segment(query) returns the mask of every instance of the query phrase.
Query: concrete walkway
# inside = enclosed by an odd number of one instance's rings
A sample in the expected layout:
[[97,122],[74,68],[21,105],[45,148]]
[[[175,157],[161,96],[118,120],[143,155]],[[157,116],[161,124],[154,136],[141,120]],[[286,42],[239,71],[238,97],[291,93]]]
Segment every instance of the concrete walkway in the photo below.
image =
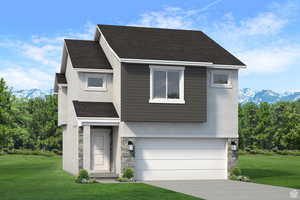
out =
[[[167,189],[187,194],[207,200],[294,200],[300,200],[300,191],[298,190],[293,192],[293,189],[286,188],[282,187],[273,186],[251,183],[240,182],[236,181],[222,180],[204,180],[202,181],[147,181],[144,183]],[[291,198],[295,196],[297,198]]]

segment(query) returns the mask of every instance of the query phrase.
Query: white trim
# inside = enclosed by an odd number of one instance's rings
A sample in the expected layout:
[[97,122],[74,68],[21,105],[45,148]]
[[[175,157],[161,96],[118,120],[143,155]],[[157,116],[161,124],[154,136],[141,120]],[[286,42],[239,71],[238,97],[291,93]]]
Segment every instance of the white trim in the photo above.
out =
[[[103,40],[105,44],[106,44],[108,48],[113,54],[117,59],[120,63],[121,61],[119,57],[109,44],[106,39],[104,35],[101,31],[98,25],[97,24],[97,28],[101,35],[100,37],[102,37],[103,37]],[[99,37],[99,41],[100,41],[100,39]]]
[[[89,73],[85,74],[85,90],[90,91],[106,91],[107,89],[107,76],[104,74],[87,74]],[[97,78],[102,79],[102,83],[103,83],[101,87],[89,87],[88,84],[88,79],[91,78]]]
[[120,120],[120,118],[113,118],[95,117],[77,117],[77,120],[78,126],[93,126],[91,125],[98,126],[119,126]]
[[[151,65],[149,66],[150,70],[150,96],[149,103],[156,103],[175,104],[185,104],[184,95],[184,73],[185,67],[169,66],[157,66],[159,65],[153,66]],[[171,71],[176,71],[180,73],[179,88],[179,99],[169,99],[166,93],[166,98],[153,98],[153,75],[154,71],[162,71],[166,72]],[[168,88],[168,73],[166,73],[166,92],[167,94]]]
[[67,87],[67,84],[65,83],[61,84],[63,83],[61,83],[56,84],[60,87]]
[[[211,87],[222,88],[232,88],[232,73],[228,71],[222,70],[214,70],[210,72],[210,85]],[[227,84],[215,84],[214,81],[214,74],[226,75],[228,76],[228,80]]]
[[222,69],[237,69],[246,68],[246,66],[240,65],[231,65],[215,64],[211,62],[201,62],[183,61],[167,60],[163,60],[145,59],[136,59],[124,58],[120,58],[120,62],[128,63],[132,63],[151,64],[172,65],[187,66],[193,66],[204,67]]
[[113,70],[111,69],[96,69],[82,68],[73,68],[75,71],[80,72],[85,72],[100,73],[113,73]]
[[104,42],[108,47],[108,48],[113,54],[117,59],[119,62],[128,63],[132,63],[151,64],[172,65],[189,66],[193,66],[213,68],[222,69],[239,69],[246,68],[246,66],[240,65],[229,65],[219,64],[215,64],[211,62],[201,62],[185,61],[165,60],[145,59],[140,59],[124,58],[120,58],[112,48],[109,44],[105,38],[98,25],[97,24],[97,28],[103,38]]

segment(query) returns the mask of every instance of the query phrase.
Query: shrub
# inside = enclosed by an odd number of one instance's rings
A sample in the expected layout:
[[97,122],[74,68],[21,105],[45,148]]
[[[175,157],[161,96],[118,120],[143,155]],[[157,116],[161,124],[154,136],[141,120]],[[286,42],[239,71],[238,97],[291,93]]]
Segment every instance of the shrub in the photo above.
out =
[[250,182],[250,178],[246,176],[241,175],[237,176],[235,175],[231,175],[230,178],[230,180],[233,180],[245,182]]
[[123,177],[124,178],[132,179],[134,176],[134,172],[132,168],[126,168],[125,170],[124,168]]
[[78,183],[88,183],[90,178],[88,172],[85,170],[80,170],[79,174],[76,179],[75,182]]
[[61,151],[57,149],[53,149],[52,152],[57,155],[62,155],[62,151]]
[[236,176],[240,176],[242,173],[240,168],[236,167],[235,167],[231,169],[230,174]]
[[28,155],[33,155],[48,156],[53,156],[56,155],[52,152],[46,151],[33,150],[23,149],[14,149],[8,150],[7,148],[6,153],[9,154],[13,154]]

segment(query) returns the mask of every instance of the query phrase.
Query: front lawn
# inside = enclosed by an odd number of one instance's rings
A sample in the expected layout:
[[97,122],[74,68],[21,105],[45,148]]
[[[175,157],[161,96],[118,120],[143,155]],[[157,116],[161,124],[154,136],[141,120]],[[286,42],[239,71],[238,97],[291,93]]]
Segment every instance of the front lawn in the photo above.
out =
[[198,198],[175,192],[140,183],[134,184],[119,183],[115,184],[78,184],[74,183],[74,178],[61,170],[61,157],[26,156],[20,155],[5,155],[0,157],[0,200],[7,200],[73,200],[129,200],[133,199],[138,200],[199,200]]
[[249,176],[251,180],[256,183],[268,184],[271,185],[287,187],[300,189],[300,156],[266,155],[241,155],[239,158],[239,167],[241,168],[243,175]]

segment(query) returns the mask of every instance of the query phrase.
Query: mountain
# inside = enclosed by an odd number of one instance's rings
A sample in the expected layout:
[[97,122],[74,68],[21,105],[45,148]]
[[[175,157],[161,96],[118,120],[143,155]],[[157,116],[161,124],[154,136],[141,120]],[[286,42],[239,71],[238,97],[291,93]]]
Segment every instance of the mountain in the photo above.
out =
[[258,104],[259,103],[263,102],[274,103],[280,101],[295,101],[299,99],[300,99],[300,91],[293,91],[281,93],[278,93],[271,90],[258,90],[247,88],[245,88],[240,90],[239,98],[239,102],[242,103],[253,102]]
[[[282,93],[278,93],[271,90],[257,90],[249,88],[244,88],[240,90],[239,97],[239,102],[242,103],[253,102],[258,104],[259,103],[263,102],[274,103],[278,101],[295,101],[299,99],[300,99],[300,91],[291,91]],[[19,98],[23,97],[24,98],[28,98],[43,97],[46,95],[53,94],[53,90],[28,89],[30,90],[17,90],[13,91],[14,95]]]
[[41,97],[45,97],[46,95],[53,94],[53,90],[52,89],[48,90],[44,90],[38,89],[34,88],[36,89],[20,90],[14,90],[13,93],[17,98],[32,98]]

